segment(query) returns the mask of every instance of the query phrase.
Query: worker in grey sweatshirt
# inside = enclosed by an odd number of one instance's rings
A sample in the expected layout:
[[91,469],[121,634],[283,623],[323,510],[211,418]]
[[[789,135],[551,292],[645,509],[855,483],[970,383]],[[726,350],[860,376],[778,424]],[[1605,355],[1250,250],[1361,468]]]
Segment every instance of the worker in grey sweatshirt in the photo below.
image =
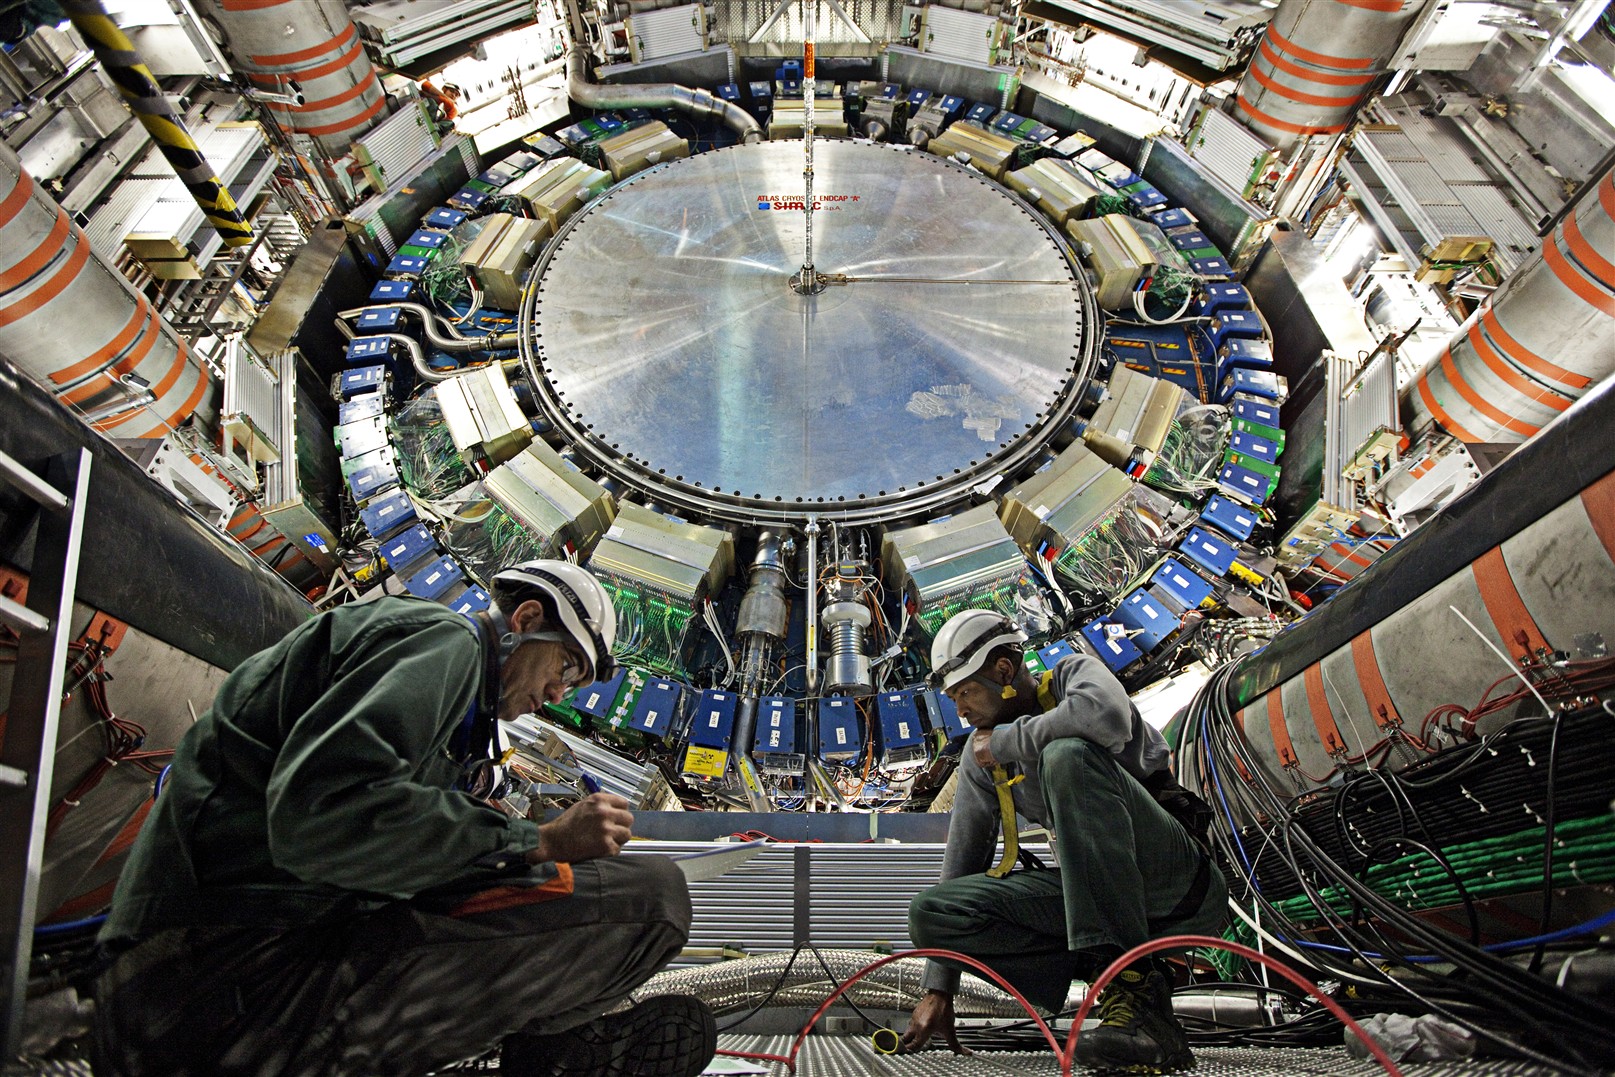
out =
[[[1074,979],[1089,980],[1128,949],[1165,935],[1221,932],[1226,913],[1226,883],[1202,845],[1180,821],[1183,806],[1200,803],[1172,780],[1167,743],[1142,718],[1105,664],[1086,653],[1068,657],[1038,679],[1023,664],[1026,636],[1011,620],[988,610],[969,610],[947,621],[933,643],[932,663],[939,686],[974,728],[962,760],[940,883],[915,896],[910,909],[911,936],[918,947],[953,950],[985,963],[1045,1011],[1059,1011]],[[1176,1071],[1194,1064],[1182,1027],[1172,1015],[1169,970],[1146,957],[1123,970],[1100,999],[1101,1026],[1079,1036],[1077,1060],[1091,1067],[1143,1073]],[[957,1049],[952,1004],[962,964],[931,961],[925,980],[926,991],[902,1040],[904,1050],[919,1050],[935,1034]],[[994,864],[998,834],[1018,815],[1049,828],[1058,868],[1009,872],[1010,863]],[[1014,805],[1008,813],[1001,806],[1000,790]]]

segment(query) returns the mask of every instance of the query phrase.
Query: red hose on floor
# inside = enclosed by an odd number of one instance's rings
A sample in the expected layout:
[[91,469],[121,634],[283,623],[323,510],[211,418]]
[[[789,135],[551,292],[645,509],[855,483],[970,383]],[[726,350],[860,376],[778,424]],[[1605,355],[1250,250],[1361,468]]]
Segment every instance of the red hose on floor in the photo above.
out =
[[794,1074],[797,1056],[808,1034],[832,1004],[854,984],[877,969],[898,960],[911,957],[946,958],[970,967],[1011,995],[1024,1008],[1059,1059],[1061,1077],[1069,1077],[1074,1061],[1074,1051],[1081,1027],[1103,988],[1131,962],[1158,951],[1169,949],[1208,948],[1225,950],[1249,960],[1263,964],[1308,993],[1358,1036],[1375,1059],[1391,1077],[1402,1077],[1401,1071],[1381,1046],[1341,1007],[1315,985],[1274,958],[1237,943],[1211,936],[1168,936],[1141,945],[1120,956],[1092,982],[1074,1019],[1064,1048],[1058,1043],[1052,1031],[1024,996],[988,966],[966,955],[939,949],[918,949],[889,955],[864,967],[836,988],[815,1011],[797,1036],[788,1055],[719,1050],[719,1055],[785,1064]]
[[1147,955],[1167,949],[1208,948],[1225,950],[1247,959],[1265,965],[1308,993],[1358,1036],[1373,1056],[1391,1077],[1403,1077],[1395,1063],[1384,1050],[1338,1003],[1324,995],[1318,987],[1274,958],[1250,948],[1227,940],[1205,936],[1182,935],[1165,937],[1137,946],[1112,962],[1090,985],[1083,1002],[1073,1020],[1065,1048],[1061,1053],[1061,1074],[1069,1074],[1082,1024],[1104,986],[1132,962]]
[[891,955],[867,965],[836,988],[812,1015],[799,1034],[787,1056],[719,1050],[720,1055],[783,1063],[794,1072],[796,1058],[808,1034],[831,1005],[854,984],[877,969],[898,960],[912,957],[947,958],[968,966],[1003,989],[1024,1007],[1057,1056],[1061,1055],[1061,1047],[1055,1036],[1032,1005],[1012,986],[988,966],[963,954],[937,949],[917,949]]

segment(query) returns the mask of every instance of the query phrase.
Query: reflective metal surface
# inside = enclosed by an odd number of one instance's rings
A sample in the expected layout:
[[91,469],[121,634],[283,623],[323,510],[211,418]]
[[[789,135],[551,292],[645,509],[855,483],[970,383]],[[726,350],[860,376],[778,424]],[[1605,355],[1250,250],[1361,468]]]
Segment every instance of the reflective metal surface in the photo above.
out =
[[1063,246],[1019,201],[971,172],[927,154],[867,143],[828,141],[816,147],[815,264],[832,282],[820,295],[798,295],[787,284],[803,263],[802,144],[793,140],[716,150],[642,174],[605,195],[577,218],[549,253],[523,312],[527,354],[546,410],[597,463],[670,499],[728,516],[755,518],[826,508],[867,509],[948,494],[1027,455],[1085,378],[1094,344],[1092,303]]

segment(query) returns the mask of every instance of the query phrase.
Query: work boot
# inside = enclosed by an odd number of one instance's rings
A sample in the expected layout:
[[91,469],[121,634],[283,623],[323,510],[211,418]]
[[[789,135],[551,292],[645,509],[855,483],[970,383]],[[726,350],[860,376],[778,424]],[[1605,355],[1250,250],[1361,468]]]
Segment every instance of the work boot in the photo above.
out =
[[1081,1032],[1074,1049],[1075,1061],[1091,1069],[1132,1074],[1164,1074],[1191,1068],[1195,1062],[1184,1031],[1171,1009],[1171,988],[1161,972],[1151,970],[1147,975],[1131,969],[1122,971],[1097,1001],[1101,1024]]
[[626,1011],[606,1015],[571,1029],[547,1035],[514,1034],[503,1040],[499,1072],[506,1077],[695,1077],[704,1070],[716,1052],[716,1025],[710,1010],[700,999],[682,995],[655,996]]

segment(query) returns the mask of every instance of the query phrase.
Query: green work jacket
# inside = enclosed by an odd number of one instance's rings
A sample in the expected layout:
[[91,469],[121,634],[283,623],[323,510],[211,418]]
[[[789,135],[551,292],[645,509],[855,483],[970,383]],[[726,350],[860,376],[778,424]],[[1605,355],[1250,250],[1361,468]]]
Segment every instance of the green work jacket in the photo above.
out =
[[523,854],[538,846],[537,824],[507,815],[453,787],[461,772],[446,748],[479,689],[484,667],[481,645],[472,622],[440,605],[410,598],[391,598],[342,606],[307,621],[275,645],[249,658],[225,679],[208,711],[181,739],[168,776],[119,881],[102,941],[125,945],[169,928],[208,925],[297,926],[343,905],[358,908],[409,897],[469,878],[524,870]]

